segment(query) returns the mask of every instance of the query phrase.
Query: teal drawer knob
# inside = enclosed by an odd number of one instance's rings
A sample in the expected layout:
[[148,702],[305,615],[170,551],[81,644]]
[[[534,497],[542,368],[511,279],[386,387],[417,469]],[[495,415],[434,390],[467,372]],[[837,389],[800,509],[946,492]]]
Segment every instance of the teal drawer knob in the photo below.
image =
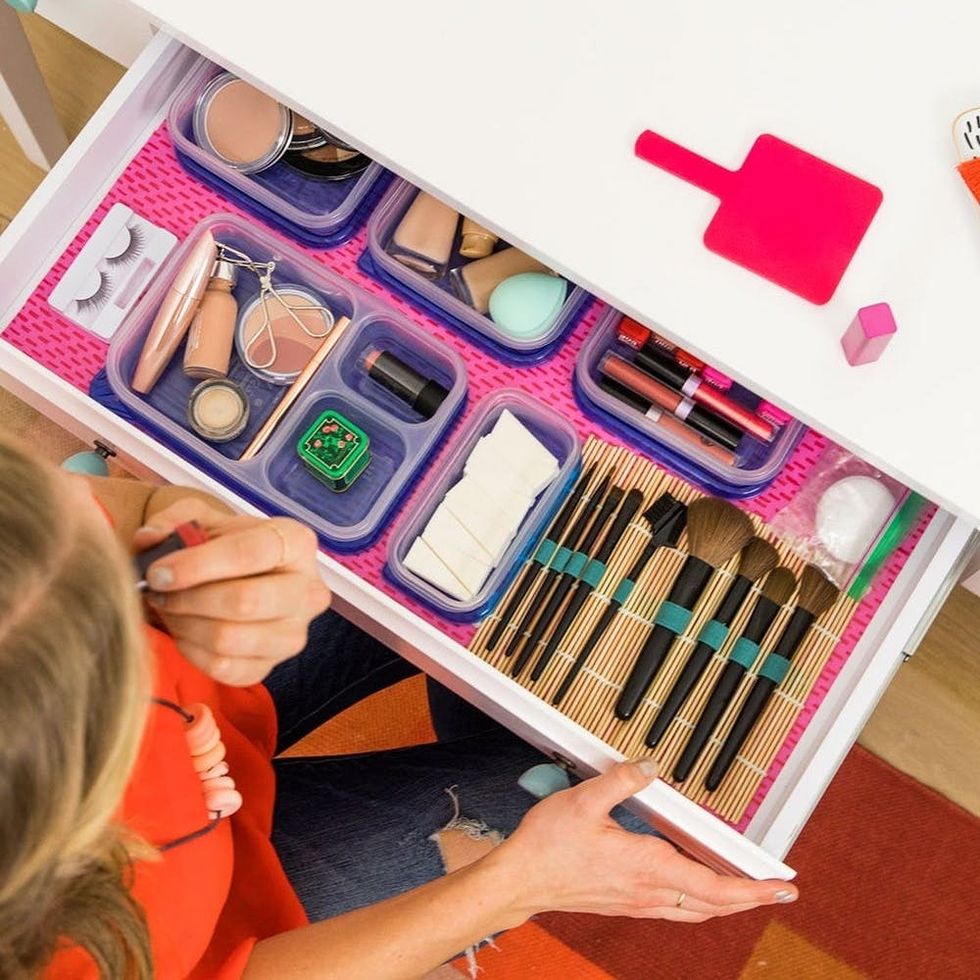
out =
[[108,475],[107,459],[116,454],[113,450],[101,443],[96,442],[94,449],[80,452],[73,455],[64,460],[62,464],[62,469],[71,472],[85,475],[103,477]]
[[22,13],[32,13],[36,10],[37,0],[6,0],[7,4],[15,10]]
[[538,799],[542,799],[554,793],[569,788],[571,784],[567,772],[557,764],[551,763],[544,763],[532,767],[524,772],[518,779],[518,785],[527,792]]

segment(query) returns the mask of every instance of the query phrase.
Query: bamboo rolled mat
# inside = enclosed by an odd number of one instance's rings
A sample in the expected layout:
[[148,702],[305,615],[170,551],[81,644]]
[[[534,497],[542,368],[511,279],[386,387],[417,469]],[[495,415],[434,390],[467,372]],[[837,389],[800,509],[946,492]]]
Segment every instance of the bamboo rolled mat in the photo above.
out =
[[[647,635],[652,618],[686,556],[686,533],[676,549],[661,549],[640,578],[635,589],[559,706],[562,712],[629,758],[650,754],[643,741],[655,715],[694,646],[699,631],[712,614],[731,581],[737,557],[715,573],[682,637],[674,644],[641,707],[628,723],[616,719],[612,710],[636,656]],[[708,794],[702,782],[748,691],[767,652],[771,650],[793,608],[786,606],[768,633],[754,667],[746,676],[695,769],[683,784],[673,783],[682,793],[735,824],[746,812],[827,662],[849,624],[858,604],[844,595],[816,622],[792,661],[791,669],[772,697],[719,789]],[[529,680],[533,658],[517,681],[549,702],[617,587],[650,537],[645,523],[638,517],[630,526],[600,582],[583,607],[539,681]],[[591,437],[584,449],[583,468],[596,463],[597,475],[613,467],[616,486],[644,491],[644,510],[664,491],[686,503],[702,495],[687,483],[624,448]],[[681,752],[734,642],[748,618],[753,602],[744,605],[727,638],[653,754],[667,776]],[[476,634],[469,649],[503,672],[508,674],[513,658],[504,656],[507,643],[537,590],[531,589],[495,650],[487,651],[485,643],[509,597],[509,592]],[[757,532],[778,547],[780,562],[799,576],[805,563],[774,537],[757,517],[751,516]],[[589,505],[585,494],[578,510]]]

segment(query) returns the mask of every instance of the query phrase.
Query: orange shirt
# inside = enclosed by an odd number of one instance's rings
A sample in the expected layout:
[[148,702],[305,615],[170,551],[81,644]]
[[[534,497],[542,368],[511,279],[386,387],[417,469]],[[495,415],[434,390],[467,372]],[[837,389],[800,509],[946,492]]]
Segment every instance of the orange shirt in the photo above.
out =
[[[158,860],[140,860],[134,865],[133,893],[146,912],[157,976],[164,980],[187,977],[223,980],[240,976],[256,941],[307,923],[305,913],[283,870],[270,840],[275,787],[271,762],[276,740],[276,716],[271,697],[263,685],[235,689],[216,683],[190,664],[166,635],[147,626],[156,665],[155,695],[182,705],[203,702],[211,708],[226,748],[226,762],[244,801],[241,809],[203,836],[164,852]],[[209,821],[200,780],[193,767],[181,716],[170,708],[152,704],[139,758],[121,808],[121,820],[152,845],[161,845],[205,827]],[[46,976],[53,978],[94,978],[98,975],[90,958],[77,947],[58,952]]]

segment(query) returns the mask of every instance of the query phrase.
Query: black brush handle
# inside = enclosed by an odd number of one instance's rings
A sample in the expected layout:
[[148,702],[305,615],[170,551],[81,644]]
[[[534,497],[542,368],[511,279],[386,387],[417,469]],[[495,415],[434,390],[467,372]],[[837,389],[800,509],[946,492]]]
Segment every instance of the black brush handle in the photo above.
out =
[[526,632],[534,621],[537,615],[552,593],[560,575],[559,571],[552,566],[544,570],[544,574],[528,608],[521,619],[514,634],[510,639],[504,651],[504,656],[509,657],[518,649]]
[[714,762],[705,781],[705,787],[711,792],[719,786],[776,688],[787,670],[791,659],[800,646],[815,618],[811,612],[804,608],[796,608],[786,625],[774,649],[767,657],[759,669],[759,673]]
[[540,574],[545,569],[544,565],[532,560],[521,576],[505,608],[502,612],[487,642],[487,651],[493,651],[506,630],[514,614]]
[[[741,662],[729,658],[723,669],[674,769],[673,776],[676,781],[685,781],[696,763],[722,716],[727,709],[747,669]],[[760,596],[741,637],[754,644],[759,644],[779,613],[780,606],[765,596]]]
[[[678,635],[676,631],[668,626],[657,623],[649,635],[633,667],[615,707],[616,717],[622,720],[629,720],[638,708]],[[705,589],[714,570],[712,566],[691,554],[685,561],[666,601],[674,606],[679,607],[690,612]]]
[[710,791],[716,790],[728,772],[738,753],[764,709],[777,685],[775,681],[767,677],[757,677],[730,730],[705,780],[705,787]]
[[544,649],[534,666],[530,675],[531,680],[538,680],[548,665],[558,647],[592,590],[591,586],[586,581],[579,581],[570,601]]
[[611,601],[576,658],[558,689],[552,698],[552,704],[557,705],[564,699],[577,676],[591,654],[598,645],[602,637],[615,617],[620,607],[619,603]]
[[542,637],[554,618],[575,581],[573,576],[563,573],[559,578],[556,586],[542,612],[538,618],[511,668],[511,676],[518,677],[530,659]]
[[[702,676],[716,648],[703,641],[699,641],[692,652],[654,720],[644,742],[650,748],[656,747],[688,696]],[[751,590],[752,581],[738,574],[729,587],[712,620],[724,627],[730,626]]]

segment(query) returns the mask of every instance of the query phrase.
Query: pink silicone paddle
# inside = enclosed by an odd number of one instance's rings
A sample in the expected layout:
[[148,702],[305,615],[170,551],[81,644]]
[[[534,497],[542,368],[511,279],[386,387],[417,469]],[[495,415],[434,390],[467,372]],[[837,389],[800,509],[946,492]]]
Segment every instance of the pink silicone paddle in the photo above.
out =
[[648,129],[636,139],[635,155],[718,197],[721,202],[704,235],[704,243],[709,249],[818,305],[827,302],[831,297],[884,197],[877,187],[768,133],[757,138],[739,170],[728,170]]

